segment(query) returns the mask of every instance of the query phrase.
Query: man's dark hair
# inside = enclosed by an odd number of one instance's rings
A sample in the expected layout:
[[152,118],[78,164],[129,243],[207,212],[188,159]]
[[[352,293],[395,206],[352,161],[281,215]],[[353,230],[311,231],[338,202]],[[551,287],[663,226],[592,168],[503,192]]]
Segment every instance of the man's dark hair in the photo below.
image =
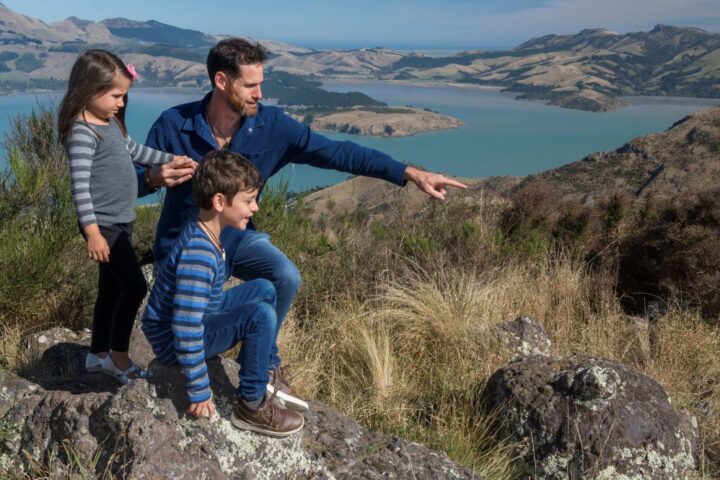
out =
[[267,58],[267,51],[257,42],[253,43],[241,38],[234,37],[220,41],[210,50],[207,59],[207,69],[213,88],[215,87],[215,75],[219,72],[223,72],[233,79],[237,78],[240,74],[240,67],[243,65],[263,64]]
[[255,190],[259,190],[262,185],[260,174],[256,167],[240,154],[225,150],[209,152],[203,159],[194,175],[192,187],[193,194],[197,204],[200,208],[208,210],[212,208],[212,199],[215,194],[222,193],[230,204],[235,195],[240,191],[249,192]]

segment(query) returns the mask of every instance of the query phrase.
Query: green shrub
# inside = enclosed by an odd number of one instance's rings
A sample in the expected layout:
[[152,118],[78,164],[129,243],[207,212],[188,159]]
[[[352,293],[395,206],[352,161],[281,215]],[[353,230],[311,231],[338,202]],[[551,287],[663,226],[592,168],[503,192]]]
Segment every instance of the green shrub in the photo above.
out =
[[80,237],[70,191],[69,173],[65,152],[57,143],[54,127],[55,117],[53,109],[45,105],[38,105],[29,116],[19,116],[12,119],[10,130],[2,141],[8,157],[9,169],[2,174],[0,197],[2,201],[0,234],[0,323],[7,325],[21,324],[28,330],[60,324],[72,327],[86,326],[97,274],[95,265],[85,259],[84,243]]

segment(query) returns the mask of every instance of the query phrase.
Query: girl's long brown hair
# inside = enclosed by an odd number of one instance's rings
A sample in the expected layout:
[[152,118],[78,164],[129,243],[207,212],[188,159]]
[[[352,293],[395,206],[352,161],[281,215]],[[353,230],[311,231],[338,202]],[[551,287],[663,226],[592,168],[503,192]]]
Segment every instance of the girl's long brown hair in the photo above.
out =
[[[58,118],[58,126],[59,140],[62,145],[66,144],[72,130],[72,126],[74,122],[96,95],[100,94],[112,88],[117,74],[122,75],[132,81],[132,77],[123,61],[111,52],[99,49],[89,49],[78,56],[71,70],[67,91],[61,103]],[[124,105],[115,116],[123,134],[127,136],[127,130],[125,124],[125,113],[128,101],[127,93],[124,97]]]

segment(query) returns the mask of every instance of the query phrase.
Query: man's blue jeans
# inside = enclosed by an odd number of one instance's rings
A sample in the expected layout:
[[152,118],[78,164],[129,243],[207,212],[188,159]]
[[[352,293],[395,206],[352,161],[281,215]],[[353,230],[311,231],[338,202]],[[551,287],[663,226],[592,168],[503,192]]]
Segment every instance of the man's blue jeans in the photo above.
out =
[[[247,229],[235,250],[234,255],[229,255],[226,266],[226,271],[232,272],[232,275],[246,281],[257,279],[266,279],[273,283],[276,293],[276,307],[277,325],[270,354],[269,365],[270,369],[278,368],[281,364],[277,344],[277,336],[301,283],[300,273],[294,264],[276,247],[272,244],[268,234]],[[223,244],[231,248],[223,239]]]
[[256,400],[265,395],[268,378],[270,352],[275,343],[278,328],[276,318],[275,289],[270,281],[259,279],[241,284],[225,291],[218,309],[207,313],[203,316],[204,332],[204,346],[206,360],[232,349],[237,343],[242,342],[237,361],[240,366],[238,395],[247,400]]

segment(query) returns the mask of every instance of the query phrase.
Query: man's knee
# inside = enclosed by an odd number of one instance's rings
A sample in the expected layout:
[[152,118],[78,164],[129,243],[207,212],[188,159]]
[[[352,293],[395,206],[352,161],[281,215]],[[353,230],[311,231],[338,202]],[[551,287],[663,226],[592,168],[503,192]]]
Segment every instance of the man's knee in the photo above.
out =
[[288,261],[276,269],[275,274],[275,281],[273,282],[279,294],[281,290],[284,293],[290,292],[295,293],[299,288],[302,282],[300,272],[292,262]]
[[277,295],[275,286],[270,280],[262,278],[258,278],[251,281],[255,284],[258,291],[258,296],[263,301],[274,306],[276,302],[276,297]]

